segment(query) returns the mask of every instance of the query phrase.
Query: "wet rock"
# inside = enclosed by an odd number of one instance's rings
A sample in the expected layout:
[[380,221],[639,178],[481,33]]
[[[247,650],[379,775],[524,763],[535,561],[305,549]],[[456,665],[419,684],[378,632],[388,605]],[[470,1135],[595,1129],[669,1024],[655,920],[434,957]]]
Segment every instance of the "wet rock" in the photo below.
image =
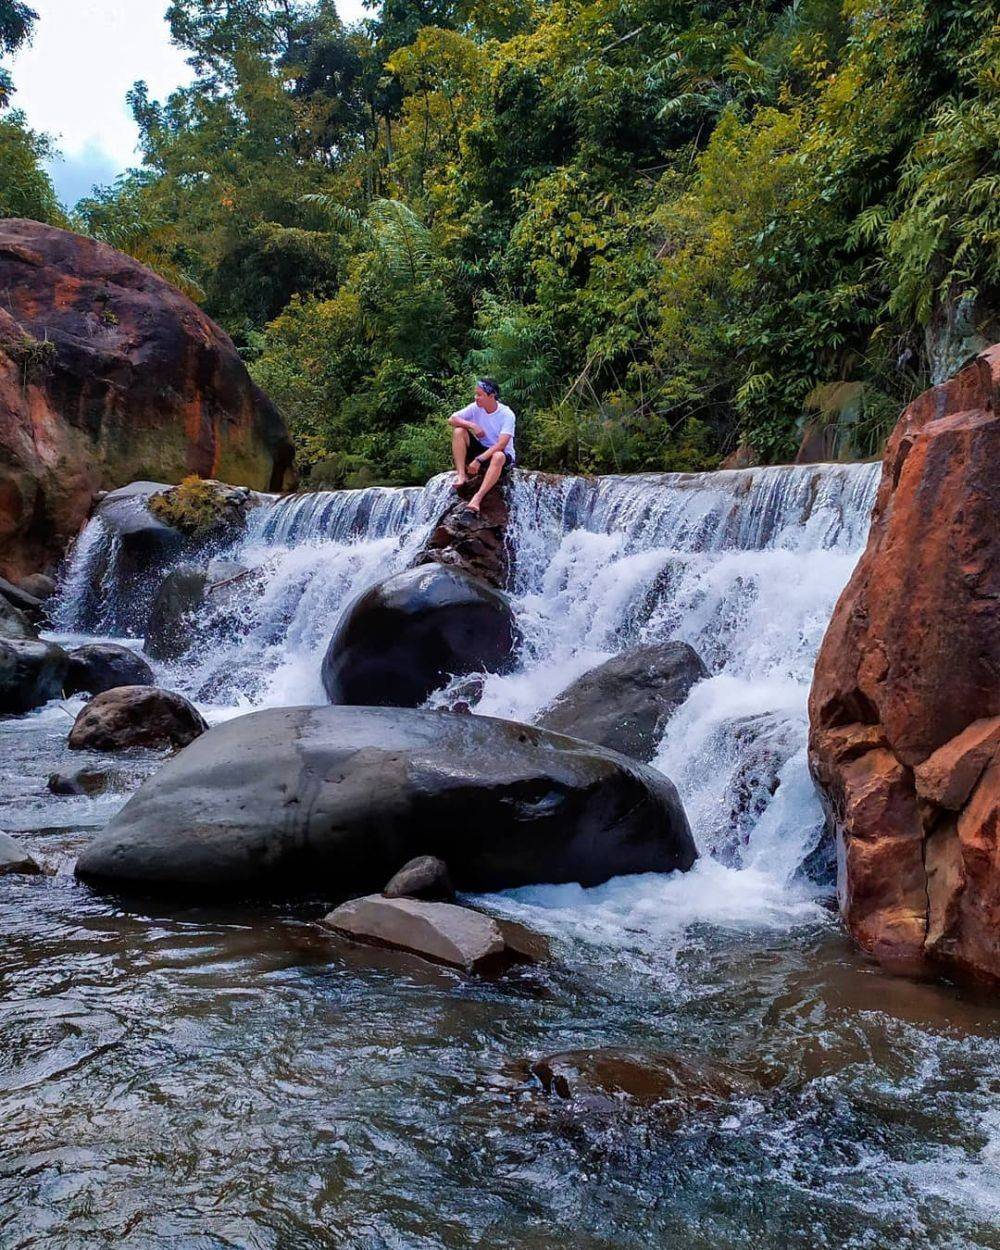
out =
[[49,599],[55,592],[56,584],[53,578],[41,573],[34,573],[20,579],[17,584],[18,588],[42,603]]
[[426,544],[414,561],[415,565],[440,564],[459,569],[496,588],[503,588],[508,583],[509,563],[506,529],[509,519],[506,482],[499,484],[485,497],[479,515],[467,509],[467,503],[478,489],[479,481],[469,481],[456,495],[439,519]]
[[0,595],[0,639],[22,640],[27,639],[37,639],[37,631],[23,612],[12,604],[5,598]]
[[214,587],[222,583],[227,583],[248,573],[247,567],[235,561],[217,557],[213,557],[207,564],[207,580]]
[[513,612],[506,596],[462,571],[429,564],[391,577],[362,594],[347,610],[328,647],[322,666],[323,687],[332,703],[372,706],[418,707],[451,676],[477,671],[503,671],[511,665],[517,637]]
[[684,642],[666,642],[633,648],[611,659],[577,679],[536,719],[539,726],[602,745],[648,763],[653,757],[669,717],[684,700],[695,683],[709,674],[695,651]]
[[88,749],[102,751],[115,751],[135,747],[158,749],[185,747],[207,729],[207,724],[193,705],[177,693],[150,686],[122,686],[98,694],[79,713],[69,735],[68,745],[72,749]]
[[18,714],[27,712],[61,695],[69,664],[69,658],[66,652],[56,644],[35,639],[9,639],[0,641],[0,714]]
[[188,565],[182,565],[169,573],[163,580],[153,600],[145,635],[145,651],[153,658],[159,660],[177,659],[190,649],[199,636],[199,613],[204,603],[207,574],[203,571]]
[[924,393],[905,409],[887,444],[867,547],[833,614],[818,656],[810,699],[810,763],[839,846],[841,911],[854,939],[891,971],[1000,983],[1000,770],[991,722],[1000,716],[1000,526],[1000,347],[993,347],[947,382]]
[[94,796],[105,792],[116,778],[116,774],[104,769],[87,766],[68,774],[56,773],[50,775],[47,782],[47,787],[50,793],[61,796],[74,796],[83,795]]
[[4,832],[0,832],[0,876],[10,874],[28,874],[32,875],[40,873],[42,869],[35,859],[12,837]]
[[89,879],[187,895],[200,891],[244,895],[348,897],[378,891],[398,867],[419,853],[445,860],[456,889],[483,892],[533,883],[575,881],[592,886],[620,874],[690,868],[696,855],[687,821],[672,783],[654,770],[606,750],[516,723],[421,710],[325,706],[265,710],[218,725],[158,770],[80,856],[77,872]]
[[19,610],[26,617],[35,624],[44,619],[45,612],[43,602],[33,595],[4,579],[0,577],[0,597],[10,605]]
[[624,1103],[657,1110],[658,1116],[678,1124],[690,1115],[718,1111],[736,1097],[746,1097],[757,1088],[747,1076],[728,1066],[662,1052],[650,1052],[631,1048],[606,1047],[566,1051],[538,1059],[530,1064],[530,1073],[540,1084],[545,1093],[587,1110],[609,1111]]
[[95,643],[76,648],[69,652],[69,669],[64,685],[65,694],[70,695],[83,692],[95,695],[116,687],[129,686],[152,686],[155,681],[154,673],[146,661],[129,648],[120,645],[107,643]]
[[[528,933],[524,928],[471,909],[449,903],[372,895],[347,901],[327,915],[322,923],[343,935],[355,940],[407,951],[429,960],[458,968],[469,974],[499,971],[513,963],[540,962],[549,956],[546,939]],[[513,941],[508,941],[508,932],[512,932]]]
[[408,897],[436,901],[449,901],[454,898],[455,893],[446,864],[440,858],[424,855],[411,860],[395,873],[382,892],[386,898],[397,898]]
[[0,320],[0,410],[9,415],[0,431],[0,571],[12,579],[57,561],[85,521],[98,491],[152,471],[175,482],[189,474],[213,475],[260,490],[280,489],[291,468],[292,450],[280,413],[252,382],[230,339],[189,298],[136,260],[98,241],[34,221],[7,219],[0,222],[0,287],[6,294]]

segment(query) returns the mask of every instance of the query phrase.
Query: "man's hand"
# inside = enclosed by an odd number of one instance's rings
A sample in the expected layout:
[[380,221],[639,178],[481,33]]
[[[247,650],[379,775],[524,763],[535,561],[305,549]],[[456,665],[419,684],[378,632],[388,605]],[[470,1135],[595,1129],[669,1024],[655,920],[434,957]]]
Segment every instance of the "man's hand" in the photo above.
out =
[[485,436],[485,429],[481,426],[470,423],[469,427],[474,436],[479,440],[482,441]]
[[478,459],[474,459],[467,465],[467,473],[474,478],[479,473],[480,467],[480,462]]

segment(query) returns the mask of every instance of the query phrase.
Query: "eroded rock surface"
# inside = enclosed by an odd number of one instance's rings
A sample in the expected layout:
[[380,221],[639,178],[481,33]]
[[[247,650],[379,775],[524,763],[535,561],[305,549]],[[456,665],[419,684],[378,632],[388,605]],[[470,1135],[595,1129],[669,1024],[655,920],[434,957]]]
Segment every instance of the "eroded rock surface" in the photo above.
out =
[[576,881],[592,886],[618,874],[690,868],[696,854],[684,812],[671,781],[650,768],[597,747],[507,721],[413,709],[327,706],[263,710],[214,727],[151,776],[80,857],[77,872],[89,879],[179,894],[308,895],[334,899],[375,892],[416,854],[433,854],[447,863],[456,889],[487,891],[533,883]]
[[230,339],[191,300],[137,261],[97,241],[32,221],[0,220],[0,288],[5,292],[0,318],[0,572],[14,579],[53,564],[86,519],[97,492],[152,472],[170,482],[194,473],[260,489],[279,489],[290,470],[292,451],[281,415],[251,380]]
[[469,510],[466,505],[478,488],[479,482],[471,479],[455,494],[414,563],[418,565],[435,563],[463,570],[490,586],[501,589],[508,584],[510,555],[506,539],[509,511],[507,496],[508,483],[503,480],[484,498],[479,515]]
[[819,654],[810,700],[810,763],[839,840],[841,908],[853,937],[889,969],[1000,982],[1000,766],[996,752],[1000,707],[1000,490],[1000,347],[994,347],[946,383],[923,394],[904,411],[887,445],[868,545],[834,612]]

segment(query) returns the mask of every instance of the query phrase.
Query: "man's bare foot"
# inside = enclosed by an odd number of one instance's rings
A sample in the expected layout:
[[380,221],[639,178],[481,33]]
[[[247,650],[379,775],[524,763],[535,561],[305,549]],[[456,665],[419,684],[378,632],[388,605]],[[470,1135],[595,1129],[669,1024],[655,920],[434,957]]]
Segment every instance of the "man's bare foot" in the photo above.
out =
[[466,483],[468,479],[465,477],[458,477],[456,474],[456,479],[453,485],[454,491],[459,491]]

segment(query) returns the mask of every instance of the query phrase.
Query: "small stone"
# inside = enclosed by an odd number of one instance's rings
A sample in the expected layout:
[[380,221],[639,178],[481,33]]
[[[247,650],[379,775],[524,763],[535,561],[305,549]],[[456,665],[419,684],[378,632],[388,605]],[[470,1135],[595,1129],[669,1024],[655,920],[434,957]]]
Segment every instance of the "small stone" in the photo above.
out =
[[[460,969],[468,974],[499,971],[513,963],[534,962],[526,953],[524,942],[508,940],[507,923],[471,909],[447,903],[369,895],[343,904],[325,917],[323,923],[343,935],[354,940],[406,951],[432,961]],[[547,954],[547,945],[540,936],[538,940]]]
[[12,837],[6,833],[0,832],[0,875],[4,875],[16,873],[25,874],[37,874],[42,871],[40,866],[28,852]]
[[436,901],[451,901],[455,895],[446,864],[439,858],[428,855],[414,858],[405,864],[391,879],[382,893],[388,898],[410,897]]
[[18,587],[27,594],[42,602],[48,599],[54,594],[56,587],[54,579],[42,573],[34,573],[23,578],[18,582]]

